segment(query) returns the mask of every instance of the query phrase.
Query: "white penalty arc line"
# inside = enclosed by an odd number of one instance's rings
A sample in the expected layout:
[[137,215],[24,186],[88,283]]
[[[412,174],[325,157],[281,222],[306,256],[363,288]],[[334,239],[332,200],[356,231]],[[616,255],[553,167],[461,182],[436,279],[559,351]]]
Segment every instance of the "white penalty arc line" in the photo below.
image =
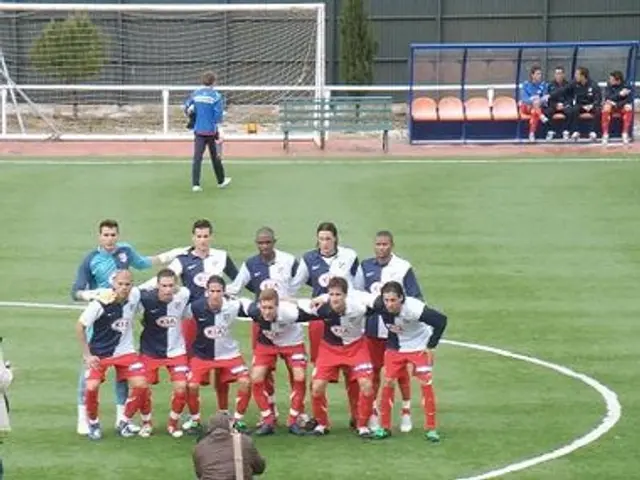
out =
[[[485,480],[524,470],[543,463],[563,457],[594,442],[611,430],[621,418],[622,408],[616,393],[593,378],[563,366],[533,357],[515,353],[510,351],[480,344],[450,340],[441,340],[445,344],[493,354],[507,358],[521,361],[552,370],[560,374],[580,381],[598,392],[605,402],[606,413],[597,426],[589,432],[567,444],[552,451],[474,476],[457,478],[457,480]],[[44,303],[0,301],[0,307],[67,310],[84,310],[84,305]]]
[[[432,158],[362,159],[354,158],[350,160],[314,159],[306,159],[302,157],[296,160],[286,159],[225,160],[225,164],[244,166],[259,165],[290,166],[333,165],[378,165],[401,164],[430,165],[463,164],[558,164],[573,163],[577,164],[590,163],[640,163],[640,158],[636,157],[541,157],[507,158]],[[91,160],[40,160],[0,159],[0,165],[15,166],[115,166],[168,165],[190,165],[190,161],[186,160],[169,159]]]

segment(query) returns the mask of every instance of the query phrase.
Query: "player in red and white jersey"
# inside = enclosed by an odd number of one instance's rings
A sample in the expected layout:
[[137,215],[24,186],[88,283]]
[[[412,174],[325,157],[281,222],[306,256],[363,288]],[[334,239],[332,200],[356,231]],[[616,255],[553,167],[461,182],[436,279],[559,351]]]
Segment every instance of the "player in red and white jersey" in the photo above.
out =
[[[132,417],[140,410],[142,415],[146,413],[143,408],[149,394],[149,390],[145,376],[144,365],[136,351],[133,339],[133,323],[140,300],[140,291],[132,285],[133,279],[131,272],[127,270],[119,270],[114,275],[112,289],[102,293],[98,299],[92,300],[80,316],[75,329],[87,367],[85,401],[89,426],[88,438],[98,440],[103,437],[98,415],[99,395],[99,387],[105,379],[105,374],[109,367],[115,367],[117,380],[127,380],[130,388],[123,419],[118,423],[118,431],[122,437],[133,437],[138,430],[130,427]],[[86,330],[92,327],[92,334],[88,341]]]
[[[298,262],[294,255],[275,248],[277,240],[273,229],[269,227],[262,227],[256,232],[255,241],[259,253],[249,258],[242,264],[234,281],[227,285],[226,294],[236,297],[246,288],[255,295],[256,300],[264,289],[275,289],[281,297],[289,297],[293,280],[298,268]],[[275,391],[274,370],[267,373],[265,381],[265,391],[274,414],[278,416],[276,404]],[[253,322],[252,335],[252,348],[255,349],[260,330],[258,322]],[[290,384],[293,390],[293,381],[292,372],[289,370]]]
[[[243,419],[251,397],[251,387],[249,370],[244,361],[238,343],[232,335],[231,328],[239,316],[246,317],[241,301],[224,298],[225,282],[221,276],[213,275],[207,281],[206,296],[191,303],[185,314],[186,318],[195,318],[197,330],[193,346],[193,355],[190,360],[190,377],[188,381],[188,391],[187,402],[192,418],[192,428],[200,428],[200,403],[199,390],[201,385],[208,384],[213,374],[217,376],[219,383],[227,388],[229,383],[238,383],[235,415],[235,428],[240,431],[248,429]],[[218,410],[225,410],[226,405],[218,405]]]
[[324,320],[323,325],[324,329],[323,338],[320,343],[313,376],[312,391],[312,408],[317,425],[311,433],[315,435],[325,435],[329,428],[328,408],[326,393],[327,384],[338,376],[339,370],[343,370],[346,377],[356,379],[359,389],[356,417],[356,427],[359,435],[363,437],[371,436],[371,432],[367,425],[373,409],[372,366],[368,349],[364,336],[364,327],[368,311],[367,300],[373,296],[357,291],[350,292],[347,281],[341,277],[333,277],[328,284],[328,293],[312,300],[311,305],[316,307],[315,315]]
[[[141,291],[140,305],[142,312],[142,331],[140,337],[140,354],[145,366],[148,384],[153,385],[159,383],[159,368],[168,369],[172,386],[171,409],[167,426],[168,433],[175,438],[181,437],[183,432],[178,426],[178,420],[187,402],[187,394],[186,389],[189,366],[181,324],[190,296],[189,289],[178,286],[178,279],[174,271],[166,268],[159,271],[156,277],[157,285],[155,289]],[[143,424],[139,435],[148,436],[152,433],[151,412],[148,417],[142,418]],[[145,410],[152,412],[151,395],[149,395]]]
[[[362,261],[356,274],[355,283],[356,288],[379,296],[382,285],[389,281],[397,281],[403,285],[406,296],[415,298],[422,299],[422,293],[411,264],[393,252],[394,243],[392,233],[388,231],[381,231],[376,234],[374,248],[375,256]],[[365,329],[366,339],[369,349],[373,366],[373,379],[374,397],[378,397],[388,331],[381,319],[379,314],[374,313],[368,316]],[[409,372],[404,375],[400,375],[397,380],[402,399],[402,405],[400,430],[405,433],[412,430],[411,409],[411,384]],[[374,414],[369,423],[370,428],[374,429],[379,427],[377,409],[374,408]]]
[[429,441],[438,442],[440,438],[436,428],[436,414],[435,397],[432,383],[433,351],[437,346],[447,325],[447,316],[431,308],[420,300],[406,296],[402,285],[396,281],[391,281],[384,284],[381,290],[381,296],[373,302],[373,310],[378,313],[389,332],[384,361],[384,377],[381,402],[381,428],[374,432],[374,438],[388,438],[391,434],[391,414],[393,406],[395,381],[406,371],[408,366],[412,367],[414,376],[418,379],[421,385],[423,406],[425,415],[425,436]]
[[268,435],[274,433],[275,415],[268,401],[265,382],[267,375],[275,369],[278,358],[282,358],[292,375],[291,384],[290,406],[288,425],[290,433],[301,435],[303,431],[298,422],[300,416],[304,411],[304,403],[306,392],[306,368],[307,360],[301,323],[318,319],[315,315],[299,308],[297,304],[287,301],[281,301],[277,289],[265,289],[260,292],[257,302],[251,303],[243,299],[245,312],[259,328],[256,344],[254,345],[252,367],[252,387],[254,399],[261,412],[262,421],[255,435]]
[[[338,231],[336,225],[330,222],[321,222],[316,229],[317,247],[303,255],[294,279],[292,283],[292,296],[305,284],[312,288],[312,298],[327,293],[327,289],[330,279],[334,277],[344,278],[351,286],[358,267],[358,255],[353,249],[338,245]],[[321,322],[311,322],[308,329],[310,361],[315,364],[321,340],[324,334],[324,328]],[[345,376],[345,381],[353,424],[357,415],[358,395],[358,382]],[[338,381],[338,377],[330,379],[332,383]]]

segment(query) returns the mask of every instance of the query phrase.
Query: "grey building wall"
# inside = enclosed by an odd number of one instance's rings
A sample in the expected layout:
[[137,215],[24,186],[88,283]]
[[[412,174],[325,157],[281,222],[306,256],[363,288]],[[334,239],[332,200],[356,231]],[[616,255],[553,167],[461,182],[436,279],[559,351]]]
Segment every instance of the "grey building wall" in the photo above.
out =
[[[406,84],[409,79],[407,60],[409,43],[416,42],[530,42],[640,39],[640,0],[365,0],[379,46],[375,69],[375,84]],[[125,42],[109,50],[110,61],[98,82],[112,83],[116,80],[127,83],[143,83],[194,84],[193,74],[212,64],[228,83],[243,83],[253,75],[264,75],[268,70],[272,82],[292,80],[283,76],[290,58],[304,58],[304,52],[296,51],[295,39],[279,36],[283,30],[277,21],[267,22],[262,35],[273,34],[274,42],[262,51],[244,53],[242,58],[233,55],[235,43],[243,40],[233,33],[243,31],[242,21],[259,21],[228,16],[212,18],[193,24],[193,28],[185,28],[185,23],[167,21],[153,34],[172,39],[160,49],[150,46],[141,50],[139,42],[149,41],[135,21],[116,15],[101,15],[101,23],[112,31],[121,31]],[[29,15],[16,18],[6,15],[0,18],[0,44],[4,49],[14,80],[21,84],[38,80],[28,66],[28,49],[37,29],[33,25],[44,24],[46,17]],[[327,7],[327,83],[341,83],[339,76],[339,15],[343,0],[325,0]],[[201,45],[202,29],[227,29],[219,45]],[[190,0],[189,3],[279,3],[256,0]],[[602,52],[598,65],[604,65],[611,58],[607,52]],[[559,60],[545,52],[543,56],[551,62]],[[176,0],[165,0],[145,3],[177,3]],[[158,71],[165,71],[164,78],[158,78]],[[310,3],[314,0],[296,0],[301,3]],[[300,24],[301,33],[309,27]],[[206,55],[209,61],[198,60]],[[132,0],[131,4],[145,1]],[[168,64],[175,68],[161,67]]]

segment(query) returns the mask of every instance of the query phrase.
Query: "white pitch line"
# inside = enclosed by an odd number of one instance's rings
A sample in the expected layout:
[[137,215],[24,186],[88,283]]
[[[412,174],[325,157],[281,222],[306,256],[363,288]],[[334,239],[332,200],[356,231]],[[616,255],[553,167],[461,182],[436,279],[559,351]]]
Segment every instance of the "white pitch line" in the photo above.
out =
[[[519,354],[506,350],[480,344],[448,340],[441,340],[445,344],[489,353],[512,359],[521,361],[552,370],[562,375],[581,381],[598,392],[605,402],[606,413],[596,428],[569,443],[550,452],[521,461],[474,476],[457,478],[457,480],[485,480],[524,470],[543,463],[563,457],[594,442],[611,430],[621,418],[622,408],[616,393],[593,378],[563,366],[533,357]],[[82,310],[84,306],[76,304],[62,304],[23,302],[8,302],[0,301],[0,307],[70,310]]]
[[[543,157],[537,158],[530,157],[526,158],[453,158],[431,159],[427,158],[369,159],[336,160],[326,159],[306,159],[302,158],[295,160],[287,159],[225,160],[225,164],[246,166],[257,165],[289,166],[330,165],[377,165],[400,164],[434,165],[453,164],[540,164],[589,163],[640,163],[640,157],[592,157],[579,158],[563,157]],[[19,166],[107,166],[146,165],[190,165],[190,161],[186,160],[156,159],[145,160],[141,159],[121,160],[44,160],[0,159],[0,166],[6,165]]]

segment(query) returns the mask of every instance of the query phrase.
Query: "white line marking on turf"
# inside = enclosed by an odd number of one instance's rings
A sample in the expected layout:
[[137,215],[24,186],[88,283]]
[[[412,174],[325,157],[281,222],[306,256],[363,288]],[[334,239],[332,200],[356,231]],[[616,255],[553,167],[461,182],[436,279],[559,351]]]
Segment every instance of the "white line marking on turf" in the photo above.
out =
[[[354,158],[350,160],[314,159],[307,159],[301,158],[297,160],[287,159],[226,160],[224,164],[245,166],[258,165],[280,165],[284,166],[321,165],[376,165],[399,164],[435,165],[444,164],[550,164],[573,163],[625,163],[640,162],[640,157],[615,157],[607,158],[587,157],[583,158],[559,157],[547,157],[533,158],[528,158],[453,158],[431,159],[427,158],[403,159],[362,159]],[[190,165],[190,161],[186,160],[155,159],[149,160],[136,159],[126,160],[44,160],[0,159],[0,165],[45,166],[91,166],[158,165],[162,164],[171,165]]]
[[[606,408],[606,414],[601,420],[598,426],[584,435],[561,447],[550,452],[521,461],[474,476],[460,478],[457,480],[483,480],[499,477],[511,473],[527,469],[532,467],[567,455],[597,440],[611,430],[621,418],[622,408],[616,393],[593,378],[570,369],[564,366],[545,361],[534,357],[518,354],[506,350],[479,344],[449,340],[441,340],[444,344],[485,352],[528,363],[552,370],[562,375],[581,381],[598,392],[604,400]],[[84,305],[23,302],[6,302],[0,301],[0,307],[70,310],[84,310]]]

